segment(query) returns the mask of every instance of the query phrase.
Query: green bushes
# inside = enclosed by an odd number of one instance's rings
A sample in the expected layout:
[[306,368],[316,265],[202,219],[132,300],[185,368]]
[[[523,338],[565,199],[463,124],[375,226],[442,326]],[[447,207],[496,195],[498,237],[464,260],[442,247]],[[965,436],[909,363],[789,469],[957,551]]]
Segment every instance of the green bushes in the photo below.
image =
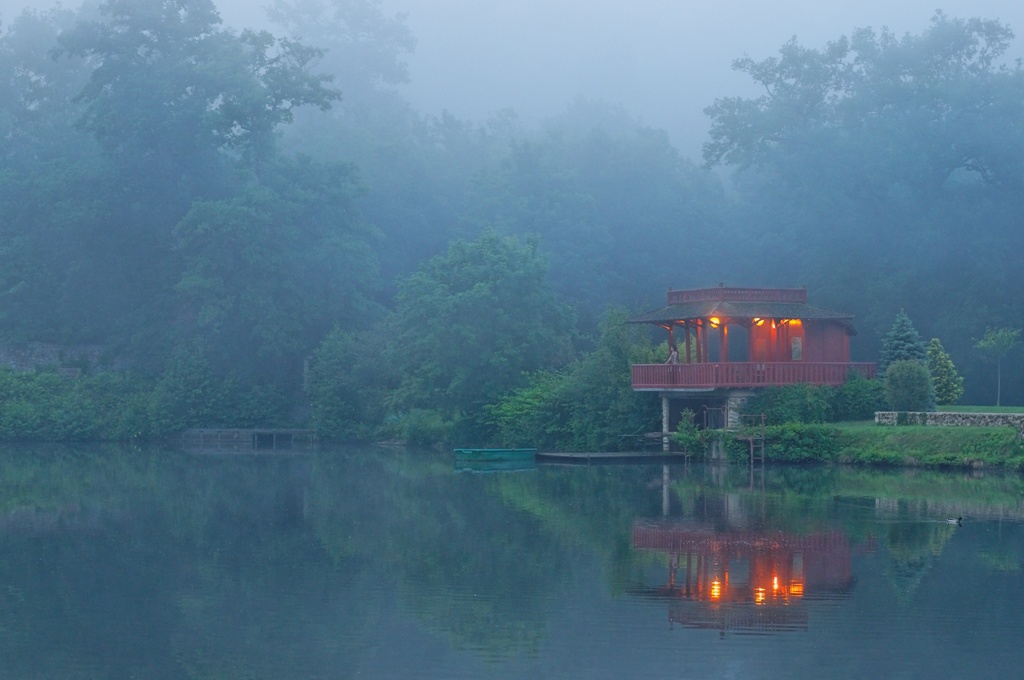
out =
[[186,351],[177,356],[167,371],[154,381],[114,371],[68,378],[55,372],[19,373],[0,368],[0,441],[119,441],[160,438],[191,427],[213,426],[232,427],[272,426],[278,424],[273,414],[286,412],[285,399],[275,390],[259,386],[242,386],[232,379],[216,377],[201,356]]
[[1024,468],[1024,443],[1012,428],[986,428],[919,426],[885,427],[863,425],[853,426],[838,426],[838,448],[835,460],[840,463],[867,465],[976,468],[991,466],[1020,471]]
[[[1019,471],[1024,470],[1024,443],[1012,428],[988,428],[916,426],[886,427],[858,423],[829,425],[789,423],[765,428],[765,460],[786,463],[825,463],[882,466],[900,466],[942,468],[970,468],[993,467]],[[730,440],[729,445],[730,458],[738,462],[748,460],[748,448],[745,442]]]
[[879,380],[870,380],[854,373],[844,384],[835,389],[831,402],[833,422],[872,420],[876,411],[884,410],[886,405],[884,386]]
[[804,384],[767,388],[748,401],[744,411],[748,413],[764,413],[768,422],[773,424],[796,423],[820,423],[871,419],[876,411],[885,410],[885,393],[883,384],[876,380],[869,380],[858,375],[852,375],[845,383],[837,387],[808,385]]
[[618,451],[630,444],[622,435],[642,433],[660,429],[656,394],[633,391],[630,380],[630,366],[635,363],[653,363],[665,355],[651,346],[642,329],[624,323],[625,314],[613,309],[604,321],[595,348],[561,371],[538,372],[529,376],[528,384],[503,396],[497,403],[484,409],[495,431],[496,442],[504,446],[534,446],[553,449],[583,451]]
[[376,435],[383,424],[387,394],[398,382],[388,363],[379,361],[376,349],[382,345],[383,340],[368,334],[355,334],[336,327],[321,343],[313,355],[307,374],[307,385],[311,408],[310,424],[323,441],[339,441],[367,439]]
[[766,459],[779,462],[832,462],[836,457],[839,449],[837,428],[818,424],[787,423],[782,425],[768,426],[765,432],[765,451]]
[[123,440],[133,436],[132,427],[138,427],[141,419],[137,418],[139,409],[138,388],[123,375],[109,374],[71,378],[52,372],[29,374],[0,369],[0,440],[9,441],[21,440],[48,441]]
[[673,440],[684,452],[691,453],[705,450],[708,443],[708,430],[699,429],[694,422],[694,412],[689,409],[683,409],[680,415],[678,429],[673,435]]
[[915,360],[901,360],[893,363],[888,367],[885,377],[885,393],[890,408],[895,411],[930,411],[935,409],[935,394],[930,373],[924,364]]

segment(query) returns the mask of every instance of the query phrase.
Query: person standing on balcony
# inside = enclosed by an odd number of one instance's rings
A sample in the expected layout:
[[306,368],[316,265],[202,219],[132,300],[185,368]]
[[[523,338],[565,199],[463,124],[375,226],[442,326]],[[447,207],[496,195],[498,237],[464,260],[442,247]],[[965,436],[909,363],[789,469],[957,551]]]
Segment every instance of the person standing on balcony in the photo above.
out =
[[665,364],[678,364],[678,354],[676,346],[670,346],[670,352],[669,356]]

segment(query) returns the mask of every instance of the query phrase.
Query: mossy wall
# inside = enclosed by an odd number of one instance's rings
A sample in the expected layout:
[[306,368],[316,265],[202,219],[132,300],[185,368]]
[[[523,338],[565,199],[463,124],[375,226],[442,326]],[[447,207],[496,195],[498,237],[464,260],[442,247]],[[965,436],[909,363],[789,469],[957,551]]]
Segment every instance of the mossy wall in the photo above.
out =
[[924,425],[978,427],[1012,427],[1016,429],[1019,437],[1024,438],[1024,414],[983,413],[935,412],[875,412],[875,423],[879,425]]

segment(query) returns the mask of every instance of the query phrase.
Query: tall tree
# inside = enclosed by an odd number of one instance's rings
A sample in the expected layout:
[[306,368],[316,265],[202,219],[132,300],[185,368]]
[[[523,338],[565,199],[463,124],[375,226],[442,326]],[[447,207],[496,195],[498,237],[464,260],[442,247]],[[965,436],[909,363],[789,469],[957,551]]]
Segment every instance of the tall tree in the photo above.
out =
[[56,9],[46,12],[25,11],[0,31],[0,215],[0,317],[5,339],[17,341],[35,340],[60,341],[75,336],[91,340],[103,336],[103,329],[93,319],[113,320],[101,311],[103,304],[93,296],[102,272],[85,275],[85,262],[94,248],[96,232],[110,222],[111,210],[104,200],[114,188],[109,180],[111,169],[92,138],[73,126],[83,107],[74,99],[89,77],[90,64],[85,58],[52,59],[60,33],[73,26],[78,15],[68,10]]
[[941,341],[937,338],[932,338],[927,349],[927,364],[934,386],[937,405],[949,405],[956,404],[963,394],[963,378],[959,375],[951,358],[942,345]]
[[536,242],[525,242],[488,232],[475,242],[454,242],[446,255],[434,258],[401,283],[394,313],[390,320],[389,363],[402,379],[395,397],[395,407],[402,411],[414,408],[435,410],[456,426],[455,437],[487,439],[491,428],[485,423],[483,407],[496,401],[500,395],[525,384],[527,373],[561,365],[571,359],[573,316],[569,308],[554,297],[546,282],[546,262],[539,254]]
[[[742,58],[733,64],[761,88],[762,96],[721,98],[707,109],[713,127],[704,160],[736,167],[735,183],[751,230],[736,254],[748,271],[774,273],[783,262],[786,274],[816,290],[824,301],[855,313],[867,329],[857,346],[869,351],[880,349],[884,310],[903,303],[914,309],[932,334],[948,334],[951,353],[968,355],[970,331],[994,316],[1014,319],[1024,290],[1024,279],[1015,275],[1015,254],[1024,248],[1024,234],[1016,217],[1024,207],[1024,100],[1018,95],[1024,85],[1024,67],[1004,59],[1014,36],[1009,27],[995,20],[953,18],[938,12],[923,32],[901,36],[864,27],[815,49],[790,41],[773,58]],[[967,392],[981,387],[968,375]]]
[[198,338],[214,353],[218,365],[253,375],[274,376],[293,387],[300,377],[302,360],[335,325],[354,330],[373,317],[376,279],[373,231],[354,214],[351,203],[357,187],[350,167],[281,159],[267,170],[263,184],[224,201],[197,201],[175,228],[175,251],[184,265],[176,290],[180,304],[179,330],[188,338]]
[[1001,405],[1001,375],[1002,359],[1020,343],[1021,333],[1020,329],[1002,328],[989,328],[981,339],[975,342],[975,348],[990,358],[995,360],[997,369],[997,382],[996,405]]
[[[8,320],[3,333],[10,339],[108,343],[122,353],[134,350],[138,356],[156,357],[180,338],[166,326],[186,309],[175,286],[182,279],[182,265],[196,250],[176,249],[174,226],[196,205],[234,201],[257,183],[272,184],[275,128],[290,120],[293,107],[305,104],[327,106],[338,96],[312,68],[320,52],[266,33],[235,33],[222,29],[214,6],[206,0],[110,0],[72,14],[65,11],[23,14],[2,36],[0,68],[0,101],[0,205],[6,218],[0,226],[0,316]],[[312,185],[306,198],[313,200],[318,192]]]
[[927,348],[906,312],[901,310],[897,315],[890,329],[883,340],[883,346],[878,368],[880,377],[884,375],[888,366],[897,361],[915,361],[924,365],[927,360]]
[[267,32],[245,31],[239,36],[224,29],[212,0],[108,0],[99,7],[106,20],[83,23],[60,38],[68,53],[90,57],[96,63],[89,82],[79,96],[86,106],[80,123],[134,171],[145,170],[179,183],[183,178],[193,179],[192,190],[201,188],[218,150],[239,148],[252,162],[264,159],[271,149],[275,126],[291,121],[293,108],[309,103],[326,109],[340,94],[326,86],[330,76],[312,73],[312,66],[323,52],[292,40],[278,40]]

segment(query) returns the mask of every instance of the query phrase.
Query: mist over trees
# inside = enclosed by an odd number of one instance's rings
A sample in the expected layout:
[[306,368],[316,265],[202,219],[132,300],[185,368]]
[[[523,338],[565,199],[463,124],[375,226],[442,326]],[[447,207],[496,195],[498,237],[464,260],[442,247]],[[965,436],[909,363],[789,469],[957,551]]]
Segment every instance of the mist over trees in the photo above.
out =
[[1020,64],[1004,64],[1002,59],[1014,33],[998,21],[952,18],[938,12],[920,35],[897,36],[862,28],[817,50],[787,42],[777,56],[758,62],[744,57],[734,65],[764,87],[765,94],[755,99],[721,98],[706,110],[712,119],[711,139],[705,146],[705,161],[736,167],[736,185],[759,233],[744,254],[751,272],[761,272],[760,282],[772,281],[762,263],[780,264],[815,291],[816,298],[856,314],[864,337],[857,342],[859,352],[877,353],[879,335],[897,309],[905,308],[927,337],[938,337],[965,370],[967,399],[979,399],[980,365],[971,355],[971,338],[988,325],[1024,326],[1024,310],[1020,305],[1024,279],[1014,273],[1016,256],[1024,245],[1024,231],[1020,227],[1024,174],[1024,129],[1021,125],[1023,74]]
[[[1024,328],[1021,215],[1024,201],[1024,69],[1002,60],[1014,33],[1000,22],[935,15],[917,36],[859,29],[818,49],[787,42],[775,58],[738,60],[734,66],[765,89],[757,99],[724,95],[706,110],[713,124],[701,167],[624,108],[579,98],[542,125],[527,126],[509,109],[481,123],[419,113],[393,89],[409,77],[405,63],[416,37],[375,0],[277,0],[268,10],[271,31],[230,30],[208,0],[108,0],[79,9],[29,10],[1,28],[0,70],[0,340],[101,346],[106,362],[177,395],[168,381],[227,384],[276,410],[207,405],[190,420],[188,408],[166,426],[232,425],[260,417],[289,423],[310,421],[339,436],[400,435],[408,414],[485,439],[516,428],[506,417],[540,380],[566,394],[618,394],[611,382],[636,349],[611,352],[618,336],[603,320],[611,307],[639,310],[660,305],[665,289],[715,285],[808,286],[817,303],[856,314],[855,359],[876,360],[891,318],[905,308],[925,337],[940,338],[964,378],[965,401],[988,399],[989,367],[972,346],[985,327]],[[1003,363],[1002,402],[1024,403],[1021,360],[1011,353]],[[570,424],[577,442],[601,417],[592,404]],[[615,422],[643,424],[625,409]],[[730,171],[728,187],[709,166]]]

